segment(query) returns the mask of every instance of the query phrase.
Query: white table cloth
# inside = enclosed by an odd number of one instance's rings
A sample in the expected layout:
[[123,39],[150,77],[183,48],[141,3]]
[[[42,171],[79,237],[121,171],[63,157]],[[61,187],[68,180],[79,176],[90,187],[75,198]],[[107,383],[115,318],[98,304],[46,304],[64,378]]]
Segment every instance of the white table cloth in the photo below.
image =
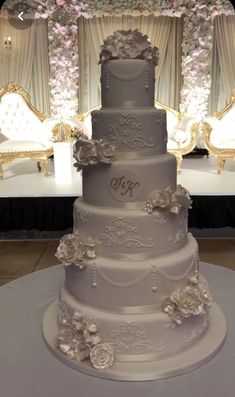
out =
[[47,348],[43,340],[41,328],[42,320],[45,310],[57,295],[59,286],[63,280],[63,267],[57,266],[36,272],[7,284],[0,288],[0,397],[7,397],[99,397],[191,397],[235,397],[235,272],[213,265],[201,263],[201,271],[209,282],[210,288],[215,300],[220,306],[227,320],[228,326],[228,335],[222,350],[211,361],[197,369],[185,375],[155,381],[141,382],[120,382],[105,380],[80,373],[68,367],[58,360],[54,356]]

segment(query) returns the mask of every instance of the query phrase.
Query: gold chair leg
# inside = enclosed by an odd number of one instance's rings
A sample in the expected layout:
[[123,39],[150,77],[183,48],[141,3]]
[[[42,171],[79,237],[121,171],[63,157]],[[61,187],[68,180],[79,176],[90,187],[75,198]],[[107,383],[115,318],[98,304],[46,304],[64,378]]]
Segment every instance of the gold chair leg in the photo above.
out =
[[48,176],[48,159],[46,159],[42,161],[43,164],[44,176]]
[[180,174],[181,174],[182,170],[182,160],[183,162],[182,156],[177,156],[177,173]]
[[37,161],[37,165],[39,173],[41,170],[41,165],[40,161]]
[[217,174],[221,174],[221,173],[224,169],[225,163],[225,159],[222,157],[218,156],[217,161]]
[[3,170],[2,163],[0,163],[0,180],[3,180]]

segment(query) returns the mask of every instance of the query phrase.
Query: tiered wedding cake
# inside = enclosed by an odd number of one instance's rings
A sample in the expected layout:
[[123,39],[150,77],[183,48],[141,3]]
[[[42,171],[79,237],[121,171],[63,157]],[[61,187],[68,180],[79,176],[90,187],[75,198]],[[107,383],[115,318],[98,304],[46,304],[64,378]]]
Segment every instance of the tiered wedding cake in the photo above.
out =
[[165,110],[159,110],[154,107],[155,68],[158,56],[157,49],[151,47],[147,37],[136,31],[117,31],[104,42],[101,53],[101,87],[102,109],[92,112],[92,140],[81,139],[76,143],[74,151],[78,169],[83,169],[83,197],[74,203],[74,233],[62,237],[56,256],[65,264],[65,282],[60,290],[58,310],[56,302],[49,308],[44,319],[44,336],[52,350],[69,365],[84,372],[112,379],[136,380],[153,379],[178,374],[194,368],[212,356],[222,343],[226,332],[225,320],[219,308],[212,301],[206,283],[199,274],[199,262],[197,242],[187,231],[188,209],[191,203],[188,191],[176,183],[176,158],[166,151],[167,134]]

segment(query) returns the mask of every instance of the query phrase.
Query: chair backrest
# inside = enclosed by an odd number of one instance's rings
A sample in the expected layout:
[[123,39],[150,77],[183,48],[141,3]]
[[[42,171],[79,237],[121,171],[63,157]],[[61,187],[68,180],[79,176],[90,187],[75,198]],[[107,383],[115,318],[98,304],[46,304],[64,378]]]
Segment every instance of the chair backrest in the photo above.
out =
[[234,129],[235,123],[235,90],[233,90],[231,94],[230,99],[228,103],[221,111],[217,111],[212,117],[208,118],[209,124],[211,119],[215,118],[218,120],[214,126],[210,135],[210,140],[213,145],[217,147],[222,147],[225,142],[228,141],[235,140],[235,127]]
[[21,87],[13,83],[9,83],[5,88],[0,89],[0,126],[1,140],[8,139],[13,140],[34,140],[36,135],[43,129],[43,124],[42,122],[47,116],[34,108],[30,101],[30,98],[26,91]]
[[228,104],[221,110],[216,112],[215,111],[214,117],[215,117],[220,120],[220,119],[225,118],[229,115],[233,113],[230,112],[234,112],[235,106],[235,89],[233,90],[232,90]]

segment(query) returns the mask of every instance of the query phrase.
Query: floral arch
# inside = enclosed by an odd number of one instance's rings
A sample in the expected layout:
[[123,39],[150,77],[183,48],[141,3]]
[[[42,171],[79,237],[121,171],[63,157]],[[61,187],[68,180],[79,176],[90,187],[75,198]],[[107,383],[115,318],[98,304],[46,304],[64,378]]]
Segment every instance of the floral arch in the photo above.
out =
[[[103,16],[131,15],[135,16],[152,14],[156,16],[164,15],[178,17],[184,15],[185,19],[182,48],[183,52],[182,61],[182,70],[184,81],[181,93],[181,111],[186,112],[190,115],[196,115],[202,118],[206,115],[211,82],[210,72],[212,55],[213,27],[213,20],[215,16],[222,14],[235,14],[231,1],[225,0],[121,0],[115,3],[108,0],[85,0],[81,2],[77,0],[31,0],[32,7],[36,7],[35,18],[48,18],[49,57],[50,67],[50,81],[51,111],[52,115],[62,117],[70,117],[78,112],[79,69],[78,64],[77,19],[82,16],[88,18]],[[7,0],[7,6],[4,13],[10,12],[14,0]]]

